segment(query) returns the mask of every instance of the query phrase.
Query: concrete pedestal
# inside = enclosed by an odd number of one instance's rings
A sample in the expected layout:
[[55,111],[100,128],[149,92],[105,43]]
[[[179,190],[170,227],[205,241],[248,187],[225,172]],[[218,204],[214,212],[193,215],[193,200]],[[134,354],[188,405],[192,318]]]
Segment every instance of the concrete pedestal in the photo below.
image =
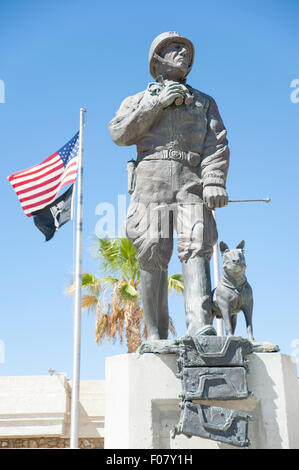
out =
[[[174,354],[158,354],[148,353],[143,355],[131,354],[110,357],[106,359],[105,400],[105,449],[220,449],[236,447],[207,439],[196,437],[188,438],[183,435],[177,435],[173,440],[169,434],[178,423],[180,418],[179,397],[181,393],[181,381],[176,377],[178,356]],[[247,411],[252,417],[249,423],[249,438],[251,442],[250,449],[299,449],[298,425],[299,421],[299,388],[296,365],[289,356],[278,353],[254,353],[249,356],[249,372],[247,376],[248,389],[254,394],[247,399],[219,401],[198,401],[198,403],[209,404],[231,409]]]

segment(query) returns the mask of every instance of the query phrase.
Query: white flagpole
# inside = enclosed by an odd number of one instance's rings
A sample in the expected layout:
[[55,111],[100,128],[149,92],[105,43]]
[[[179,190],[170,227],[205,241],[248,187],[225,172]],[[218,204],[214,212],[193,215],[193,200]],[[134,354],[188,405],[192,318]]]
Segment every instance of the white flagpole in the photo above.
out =
[[[220,266],[219,257],[218,242],[216,242],[213,248],[213,266],[214,284],[214,288],[216,288],[220,280]],[[222,318],[216,318],[216,328],[217,334],[218,336],[222,336],[224,335],[223,322]],[[216,216],[216,212],[215,208],[212,212],[216,225],[217,226]]]
[[79,142],[77,189],[77,203],[76,226],[76,249],[75,272],[75,288],[74,311],[74,327],[73,360],[72,392],[71,407],[70,448],[78,448],[79,407],[80,391],[80,359],[81,337],[81,291],[82,281],[81,276],[82,254],[82,231],[83,209],[83,149],[84,137],[83,133],[84,129],[84,119],[86,110],[84,108],[80,108],[80,119]]

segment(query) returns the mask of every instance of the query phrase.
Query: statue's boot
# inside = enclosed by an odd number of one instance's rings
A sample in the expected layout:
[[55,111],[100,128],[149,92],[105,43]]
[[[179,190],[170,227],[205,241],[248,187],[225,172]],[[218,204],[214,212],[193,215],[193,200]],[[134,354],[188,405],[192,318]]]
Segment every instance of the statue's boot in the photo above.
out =
[[148,336],[148,341],[163,339],[167,339],[168,335],[169,316],[168,309],[168,271],[152,270],[147,270],[141,269],[141,286],[142,300],[144,315],[144,320],[146,325]]
[[211,288],[210,267],[209,258],[204,256],[198,256],[182,262],[182,268],[184,283],[184,300],[186,316],[187,334],[194,336],[197,334],[216,334],[216,333],[212,326],[211,295]]

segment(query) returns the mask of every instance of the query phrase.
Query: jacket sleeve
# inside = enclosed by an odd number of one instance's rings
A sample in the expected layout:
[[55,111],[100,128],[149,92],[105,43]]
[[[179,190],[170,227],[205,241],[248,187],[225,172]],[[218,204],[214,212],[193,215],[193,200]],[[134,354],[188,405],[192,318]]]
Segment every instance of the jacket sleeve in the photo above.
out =
[[158,104],[158,99],[156,96],[152,96],[146,91],[145,91],[129,97],[124,100],[121,105],[115,116],[111,121],[109,125],[109,130],[113,141],[118,145],[123,146],[136,144],[139,139],[151,126],[160,112],[160,108]]
[[201,165],[201,174],[203,182],[203,187],[212,185],[225,187],[227,174],[229,165],[229,160],[230,154],[228,146],[228,142],[226,137],[227,133],[218,110],[217,104],[213,98],[209,97],[209,105],[207,113],[207,134],[205,140],[203,152],[203,159]]

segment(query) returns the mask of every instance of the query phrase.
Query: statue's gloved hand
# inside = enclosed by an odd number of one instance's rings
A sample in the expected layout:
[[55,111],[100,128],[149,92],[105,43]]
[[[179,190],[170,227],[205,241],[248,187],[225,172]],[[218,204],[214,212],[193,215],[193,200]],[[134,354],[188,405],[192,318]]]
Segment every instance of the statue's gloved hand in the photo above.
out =
[[204,201],[211,210],[218,208],[220,208],[228,204],[228,196],[226,191],[224,187],[218,186],[206,186],[203,191],[203,199]]
[[168,84],[163,87],[159,95],[159,101],[162,108],[165,108],[169,106],[174,103],[177,98],[184,100],[185,95],[186,91],[186,87],[182,84],[178,83],[174,83]]

